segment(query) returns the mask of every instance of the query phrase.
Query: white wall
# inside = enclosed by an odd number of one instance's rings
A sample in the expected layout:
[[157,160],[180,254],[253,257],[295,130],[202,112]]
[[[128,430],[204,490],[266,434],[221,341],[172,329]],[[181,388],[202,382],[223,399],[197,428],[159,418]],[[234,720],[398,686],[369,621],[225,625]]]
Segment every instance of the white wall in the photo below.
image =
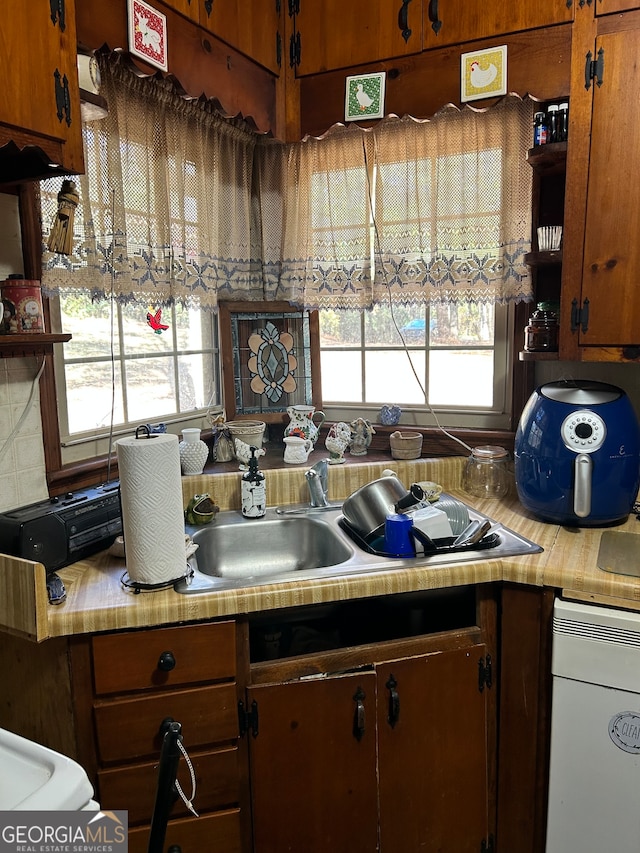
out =
[[[46,482],[44,453],[40,415],[39,388],[36,384],[31,403],[27,409],[28,403],[41,362],[39,357],[23,358],[0,358],[0,512],[48,498]],[[0,193],[0,282],[12,273],[24,273],[23,266],[17,197]],[[23,416],[24,418],[17,432],[11,437]]]

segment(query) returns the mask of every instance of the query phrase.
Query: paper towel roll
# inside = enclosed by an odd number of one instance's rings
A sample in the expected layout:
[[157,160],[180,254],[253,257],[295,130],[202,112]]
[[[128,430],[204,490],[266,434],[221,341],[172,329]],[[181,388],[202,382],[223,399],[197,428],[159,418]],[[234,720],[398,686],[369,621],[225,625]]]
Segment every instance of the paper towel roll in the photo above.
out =
[[184,576],[186,572],[185,529],[182,496],[179,444],[177,436],[170,434],[152,434],[139,437],[127,437],[116,441],[119,470],[126,566],[130,582],[144,584],[165,584]]

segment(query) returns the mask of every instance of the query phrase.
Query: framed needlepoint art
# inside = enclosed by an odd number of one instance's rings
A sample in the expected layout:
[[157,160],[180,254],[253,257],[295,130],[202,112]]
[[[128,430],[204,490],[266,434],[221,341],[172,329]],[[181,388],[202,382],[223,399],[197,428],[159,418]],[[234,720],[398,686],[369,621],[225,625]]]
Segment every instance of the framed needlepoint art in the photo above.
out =
[[168,71],[167,52],[167,31],[166,16],[142,0],[128,0],[128,30],[129,50],[131,54],[164,71]]

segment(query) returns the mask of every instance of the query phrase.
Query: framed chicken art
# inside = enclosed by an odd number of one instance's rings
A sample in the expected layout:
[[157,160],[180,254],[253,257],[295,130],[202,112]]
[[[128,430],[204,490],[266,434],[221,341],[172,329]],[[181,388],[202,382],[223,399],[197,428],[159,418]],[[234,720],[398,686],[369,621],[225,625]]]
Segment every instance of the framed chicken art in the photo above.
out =
[[461,55],[461,101],[463,102],[503,95],[507,93],[507,46],[504,45]]
[[380,72],[347,77],[346,82],[345,105],[345,121],[350,121],[377,118],[382,118],[384,114],[385,82],[386,77],[385,72]]

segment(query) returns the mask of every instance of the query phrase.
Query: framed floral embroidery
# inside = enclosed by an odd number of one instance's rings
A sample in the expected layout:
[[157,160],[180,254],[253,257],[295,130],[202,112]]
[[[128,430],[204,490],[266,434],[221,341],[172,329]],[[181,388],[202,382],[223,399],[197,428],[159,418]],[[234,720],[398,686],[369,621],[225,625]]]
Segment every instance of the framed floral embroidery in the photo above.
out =
[[220,302],[219,312],[223,373],[224,404],[227,421],[242,416],[257,417],[266,422],[279,422],[284,420],[283,415],[290,405],[312,405],[321,409],[319,354],[319,324],[317,311],[306,311],[294,308],[288,302]]

